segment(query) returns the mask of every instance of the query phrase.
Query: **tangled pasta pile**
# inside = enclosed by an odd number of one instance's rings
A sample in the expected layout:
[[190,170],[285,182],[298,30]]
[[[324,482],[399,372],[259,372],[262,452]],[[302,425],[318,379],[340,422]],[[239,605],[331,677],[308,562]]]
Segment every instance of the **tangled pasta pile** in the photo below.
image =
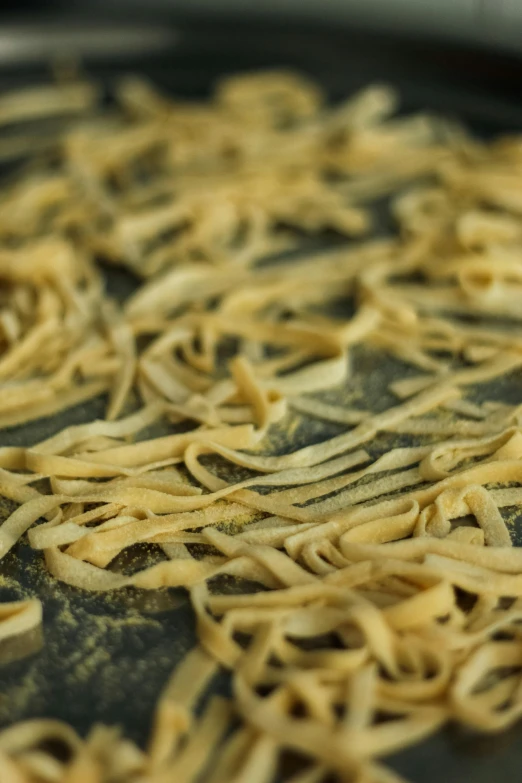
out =
[[[48,415],[110,390],[106,419],[72,426],[33,446],[0,448],[0,493],[20,505],[0,526],[1,558],[25,535],[57,579],[87,591],[182,586],[190,589],[201,644],[173,674],[160,700],[146,753],[113,730],[98,726],[82,741],[70,727],[51,720],[31,721],[0,731],[0,774],[8,783],[272,783],[289,751],[295,763],[288,783],[391,783],[400,780],[380,759],[455,720],[480,731],[500,731],[522,714],[522,551],[513,547],[505,513],[522,505],[522,406],[497,399],[488,383],[521,370],[522,143],[514,137],[485,144],[454,124],[424,115],[392,118],[398,99],[390,88],[374,87],[331,109],[316,86],[292,74],[274,73],[228,78],[205,105],[174,102],[140,80],[125,81],[117,93],[117,106],[104,114],[92,108],[93,90],[71,108],[71,84],[49,88],[32,114],[91,110],[65,127],[33,172],[5,189],[0,206],[1,329],[0,418],[4,427]],[[378,410],[343,404],[354,355],[362,350],[398,359],[402,374],[389,385],[395,403]],[[329,229],[351,238],[372,230],[374,200],[389,198],[396,233],[313,252],[305,237]],[[124,264],[145,281],[121,307],[105,294],[99,263]],[[42,621],[38,602],[3,607],[0,639],[29,631]],[[233,700],[212,697],[197,718],[193,710],[220,665],[232,671]],[[130,572],[113,566],[121,552],[142,542],[157,545],[157,562]],[[33,93],[0,103],[0,123],[31,116]],[[304,432],[314,419],[338,428],[334,436],[304,443],[291,435],[296,421]],[[63,757],[45,750],[50,739],[63,743]],[[224,576],[236,578],[236,591],[222,590]],[[160,423],[169,433],[151,437]]]

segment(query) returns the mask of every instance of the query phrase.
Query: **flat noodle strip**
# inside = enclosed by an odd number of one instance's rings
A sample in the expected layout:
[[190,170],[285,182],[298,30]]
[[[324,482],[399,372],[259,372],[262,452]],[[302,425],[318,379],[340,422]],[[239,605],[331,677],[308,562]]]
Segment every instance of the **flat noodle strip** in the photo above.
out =
[[22,634],[32,630],[40,625],[42,621],[42,607],[39,599],[27,599],[29,600],[0,604],[0,643],[7,638]]
[[205,689],[208,683],[217,671],[217,664],[199,649],[194,649],[174,671],[161,696],[157,705],[153,731],[149,751],[151,768],[159,768],[174,754],[181,738],[189,730],[192,720],[192,711],[198,698]]
[[33,407],[28,410],[22,410],[17,413],[6,413],[0,417],[0,429],[6,429],[16,427],[41,418],[52,416],[61,411],[78,405],[83,403],[98,396],[106,391],[108,387],[108,381],[94,381],[78,387],[69,389],[58,394],[52,395],[51,399]]
[[[348,783],[399,783],[400,779],[378,759],[427,737],[451,720],[491,733],[513,724],[522,714],[522,556],[510,518],[522,504],[522,409],[518,395],[522,342],[512,325],[521,320],[520,140],[477,142],[453,123],[426,115],[392,118],[398,96],[387,86],[375,86],[330,109],[317,86],[293,73],[274,72],[226,78],[205,104],[174,101],[137,77],[120,84],[109,114],[97,101],[97,89],[69,75],[55,86],[0,96],[0,124],[15,125],[20,140],[6,139],[1,155],[29,154],[32,130],[18,127],[47,116],[57,131],[34,148],[53,150],[52,160],[38,160],[5,184],[0,203],[0,427],[11,428],[76,406],[76,424],[28,446],[25,433],[12,432],[14,446],[0,448],[0,495],[19,505],[0,522],[0,559],[13,552],[25,534],[53,577],[79,589],[95,591],[181,587],[189,589],[200,643],[175,669],[159,699],[146,753],[115,729],[95,725],[83,740],[67,725],[47,719],[22,723],[0,732],[0,780],[20,783],[270,783],[282,771],[288,750],[304,762],[290,783],[319,783],[334,776]],[[0,605],[0,642],[7,659],[34,652],[41,639],[42,606],[36,597]],[[360,237],[371,228],[371,199],[389,195],[397,235],[312,253],[301,242],[302,234]],[[123,304],[108,299],[98,259],[123,265],[144,282]],[[159,555],[130,573],[118,570],[118,555],[143,542]],[[204,695],[220,665],[232,673],[232,701]],[[90,401],[102,394],[108,398],[105,420],[90,421]],[[72,118],[94,108],[87,120]]]

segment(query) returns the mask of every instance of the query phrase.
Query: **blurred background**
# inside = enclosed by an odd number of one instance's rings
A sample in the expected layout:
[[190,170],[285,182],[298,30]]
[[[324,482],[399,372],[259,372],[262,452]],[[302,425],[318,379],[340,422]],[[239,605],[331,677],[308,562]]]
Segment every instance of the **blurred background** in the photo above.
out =
[[219,74],[241,70],[285,66],[303,70],[328,85],[330,98],[338,98],[373,81],[384,81],[399,85],[406,108],[427,107],[455,115],[474,124],[477,131],[522,129],[522,0],[0,0],[0,65],[3,85],[13,87],[25,82],[61,58],[81,61],[93,74],[92,67],[105,68],[104,78],[121,68],[142,71],[167,88],[192,97],[204,94]]
[[229,17],[253,18],[272,17],[289,24],[313,22],[324,25],[343,24],[398,31],[402,33],[455,39],[483,46],[515,51],[522,49],[522,0],[2,0],[0,13],[3,23],[0,28],[2,42],[15,32],[6,26],[22,19],[35,21],[43,14],[63,19],[81,16],[92,20],[110,17],[152,22],[162,19],[194,18],[202,16],[220,18]]

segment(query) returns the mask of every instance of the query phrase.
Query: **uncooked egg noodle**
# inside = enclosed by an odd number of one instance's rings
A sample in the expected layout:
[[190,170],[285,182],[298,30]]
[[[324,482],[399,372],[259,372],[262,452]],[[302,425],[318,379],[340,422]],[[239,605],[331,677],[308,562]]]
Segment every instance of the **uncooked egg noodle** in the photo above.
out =
[[[518,136],[480,142],[457,124],[431,115],[393,116],[399,101],[393,88],[375,85],[332,107],[315,84],[291,72],[234,76],[221,82],[207,102],[176,101],[138,77],[121,82],[111,106],[102,107],[95,86],[74,77],[0,97],[0,157],[31,157],[20,173],[4,184],[0,201],[0,427],[8,428],[47,417],[106,393],[106,419],[75,425],[28,446],[0,448],[0,494],[18,505],[0,526],[1,559],[26,535],[55,579],[84,590],[188,588],[196,617],[199,644],[174,671],[159,699],[148,745],[140,749],[118,729],[97,725],[85,737],[53,718],[26,721],[0,730],[0,779],[6,783],[265,783],[280,779],[293,783],[400,783],[384,757],[428,737],[451,720],[481,732],[497,732],[513,724],[522,714],[522,558],[508,514],[522,505],[522,407],[499,399],[490,382],[521,373],[522,144]],[[0,646],[42,628],[42,605],[37,597],[0,605]],[[127,266],[142,282],[123,305],[111,300],[104,287],[101,264]],[[348,394],[373,379],[356,368],[363,353],[373,367],[395,358],[402,372],[375,394]],[[110,566],[121,552],[140,542],[157,545],[158,559],[129,574]],[[390,237],[375,237],[373,201],[388,198],[396,229]],[[306,238],[331,229],[352,241],[330,250],[314,251]],[[204,696],[220,666],[232,673],[232,697]],[[332,436],[295,436],[325,421]],[[54,134],[39,140],[37,124],[43,118],[53,120]],[[221,592],[222,576],[235,577],[236,591]]]

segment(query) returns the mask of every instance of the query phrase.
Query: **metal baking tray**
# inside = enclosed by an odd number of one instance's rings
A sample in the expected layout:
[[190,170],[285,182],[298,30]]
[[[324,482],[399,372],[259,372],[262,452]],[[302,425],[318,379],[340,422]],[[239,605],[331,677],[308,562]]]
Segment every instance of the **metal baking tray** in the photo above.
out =
[[[432,41],[395,38],[366,32],[265,21],[256,23],[235,19],[218,21],[193,19],[155,27],[86,24],[51,24],[53,47],[43,42],[40,22],[10,28],[11,49],[3,47],[0,30],[0,89],[45,80],[48,55],[74,53],[81,56],[87,73],[104,85],[109,96],[114,79],[123,73],[142,72],[173,93],[186,97],[204,97],[221,74],[282,66],[298,69],[317,79],[334,101],[371,82],[388,82],[400,88],[404,111],[430,109],[463,120],[480,135],[522,130],[522,104],[519,100],[522,77],[522,62],[514,57]],[[146,742],[155,702],[170,672],[196,641],[194,621],[185,591],[179,590],[142,591],[130,589],[97,596],[60,584],[47,575],[40,556],[22,541],[0,564],[0,600],[38,595],[44,602],[44,645],[24,660],[0,665],[0,726],[31,717],[51,717],[68,721],[83,734],[96,722],[120,725],[127,735],[142,745]],[[521,727],[500,735],[486,737],[450,726],[438,735],[387,760],[392,767],[416,783],[455,783],[517,780],[522,763]],[[48,436],[67,426],[103,416],[105,401],[101,398],[47,419],[0,433],[0,445],[25,445]],[[401,369],[398,363],[359,353],[354,362],[366,394],[383,406],[382,389]],[[137,287],[137,280],[123,269],[105,268],[108,292],[122,300]],[[501,380],[488,391],[507,402],[522,402],[521,379],[514,377]],[[337,434],[336,426],[317,423],[299,432],[302,444]],[[146,549],[133,551],[124,566],[132,567],[150,556]],[[225,694],[229,685],[225,672],[214,686]],[[0,500],[1,519],[13,508],[8,501]],[[323,245],[336,240],[325,235]]]

